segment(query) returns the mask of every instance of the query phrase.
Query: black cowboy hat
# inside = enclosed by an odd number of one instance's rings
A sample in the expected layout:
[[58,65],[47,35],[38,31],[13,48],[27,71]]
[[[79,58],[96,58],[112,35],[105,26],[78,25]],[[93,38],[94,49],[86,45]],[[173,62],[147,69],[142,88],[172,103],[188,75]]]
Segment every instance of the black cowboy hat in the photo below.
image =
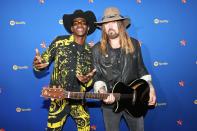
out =
[[89,35],[93,33],[95,31],[96,27],[94,24],[96,22],[96,18],[93,12],[91,11],[87,11],[85,12],[81,10],[75,10],[73,14],[64,14],[63,17],[63,24],[66,30],[70,33],[72,33],[71,28],[73,21],[75,18],[83,18],[86,20],[88,27],[89,25],[89,30],[87,35]]

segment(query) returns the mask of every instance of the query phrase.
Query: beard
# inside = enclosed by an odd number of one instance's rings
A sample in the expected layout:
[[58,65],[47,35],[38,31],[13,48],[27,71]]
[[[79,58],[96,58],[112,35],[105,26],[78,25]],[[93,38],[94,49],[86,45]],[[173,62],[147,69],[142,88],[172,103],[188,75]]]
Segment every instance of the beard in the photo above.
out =
[[107,33],[107,34],[109,38],[110,39],[114,39],[118,37],[120,35],[113,29],[109,29]]

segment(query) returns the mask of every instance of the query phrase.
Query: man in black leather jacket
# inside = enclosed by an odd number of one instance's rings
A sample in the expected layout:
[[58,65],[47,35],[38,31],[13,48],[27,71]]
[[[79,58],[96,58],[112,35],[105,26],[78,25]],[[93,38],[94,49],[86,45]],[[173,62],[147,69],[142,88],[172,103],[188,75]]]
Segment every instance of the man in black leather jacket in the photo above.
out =
[[148,105],[155,105],[156,101],[156,96],[155,91],[151,83],[151,76],[148,72],[143,62],[140,46],[139,42],[135,39],[128,36],[126,29],[130,23],[130,18],[122,17],[118,9],[114,7],[110,7],[105,10],[104,15],[101,22],[96,23],[98,27],[102,30],[102,36],[101,41],[94,46],[93,49],[94,67],[95,65],[96,71],[94,89],[95,92],[105,93],[107,92],[111,94],[105,99],[103,101],[102,109],[106,131],[119,131],[119,123],[122,116],[124,117],[130,130],[135,131],[144,131],[144,123],[143,116],[137,117],[130,116],[126,111],[122,111],[118,113],[114,113],[112,109],[115,102],[115,98],[112,92],[114,85],[118,82],[122,82],[127,85],[133,81],[137,79],[144,79],[149,85],[149,98]]

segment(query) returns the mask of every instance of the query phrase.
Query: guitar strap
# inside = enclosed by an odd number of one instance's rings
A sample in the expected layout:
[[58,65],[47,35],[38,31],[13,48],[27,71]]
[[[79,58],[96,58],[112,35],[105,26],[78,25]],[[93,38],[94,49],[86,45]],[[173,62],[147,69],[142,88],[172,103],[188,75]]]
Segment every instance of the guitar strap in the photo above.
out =
[[86,100],[86,90],[83,95],[82,104],[83,106],[85,104]]

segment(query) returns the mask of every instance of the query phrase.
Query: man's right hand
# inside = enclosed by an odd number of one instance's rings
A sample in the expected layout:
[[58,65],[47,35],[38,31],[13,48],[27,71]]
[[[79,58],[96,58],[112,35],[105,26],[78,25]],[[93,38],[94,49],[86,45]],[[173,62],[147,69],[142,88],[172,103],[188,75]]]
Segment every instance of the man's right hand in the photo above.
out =
[[41,69],[46,68],[49,64],[49,63],[44,61],[41,56],[37,48],[35,50],[36,54],[34,58],[33,64],[36,69]]

